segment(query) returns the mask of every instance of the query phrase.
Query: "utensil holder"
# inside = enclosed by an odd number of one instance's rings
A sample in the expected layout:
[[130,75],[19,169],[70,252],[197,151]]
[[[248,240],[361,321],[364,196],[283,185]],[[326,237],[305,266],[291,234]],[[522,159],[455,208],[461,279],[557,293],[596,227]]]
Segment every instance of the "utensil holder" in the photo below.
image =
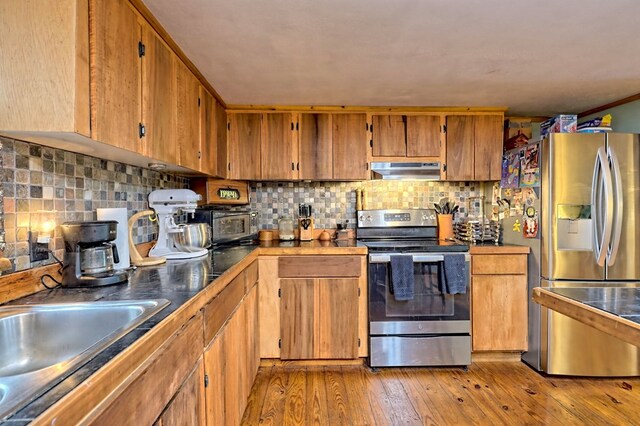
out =
[[438,232],[438,239],[440,240],[453,239],[454,235],[453,230],[453,214],[437,214]]
[[314,222],[313,218],[299,218],[299,240],[304,241],[309,241],[313,239]]

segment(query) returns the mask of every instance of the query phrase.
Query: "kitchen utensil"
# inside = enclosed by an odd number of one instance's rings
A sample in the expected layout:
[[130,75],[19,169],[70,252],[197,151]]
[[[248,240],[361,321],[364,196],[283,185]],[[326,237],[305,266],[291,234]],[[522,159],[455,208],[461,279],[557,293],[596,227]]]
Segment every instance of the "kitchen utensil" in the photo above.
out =
[[175,247],[181,251],[190,253],[199,252],[203,249],[207,249],[211,244],[211,234],[209,225],[204,223],[193,223],[191,224],[184,224],[178,225],[178,229],[182,229],[182,232],[175,232],[170,234],[173,240]]

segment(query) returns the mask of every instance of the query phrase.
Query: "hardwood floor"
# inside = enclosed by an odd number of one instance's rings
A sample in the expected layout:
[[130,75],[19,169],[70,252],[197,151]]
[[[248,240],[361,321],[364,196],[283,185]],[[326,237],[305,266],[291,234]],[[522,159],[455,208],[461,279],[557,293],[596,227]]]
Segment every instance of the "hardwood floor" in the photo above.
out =
[[552,377],[542,376],[520,362],[476,362],[468,370],[439,368],[425,369],[382,369],[374,372],[363,366],[308,367],[276,366],[260,368],[241,424],[248,425],[438,425],[480,424],[503,425],[555,424],[570,425],[621,425],[640,424],[640,378],[597,379]]

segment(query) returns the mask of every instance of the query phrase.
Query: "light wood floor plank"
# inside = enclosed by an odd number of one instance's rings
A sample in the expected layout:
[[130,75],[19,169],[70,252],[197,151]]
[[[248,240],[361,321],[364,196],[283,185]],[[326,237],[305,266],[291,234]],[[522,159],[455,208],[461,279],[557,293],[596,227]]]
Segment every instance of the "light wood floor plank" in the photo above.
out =
[[253,388],[249,406],[242,421],[246,425],[264,424],[321,425],[464,425],[469,424],[492,425],[582,425],[586,424],[621,425],[640,424],[640,378],[604,379],[549,377],[539,374],[520,362],[488,361],[474,363],[468,370],[440,368],[396,368],[373,371],[365,366],[341,367],[287,367],[279,366],[262,368]]

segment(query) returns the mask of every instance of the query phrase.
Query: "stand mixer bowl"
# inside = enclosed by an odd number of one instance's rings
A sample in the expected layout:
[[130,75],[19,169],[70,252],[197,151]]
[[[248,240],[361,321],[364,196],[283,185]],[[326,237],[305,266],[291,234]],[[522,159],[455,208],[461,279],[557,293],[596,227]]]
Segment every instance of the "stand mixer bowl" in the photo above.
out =
[[195,223],[191,224],[187,224],[177,225],[183,231],[170,234],[177,249],[184,252],[196,252],[208,248],[211,244],[211,236],[210,225],[203,223]]

